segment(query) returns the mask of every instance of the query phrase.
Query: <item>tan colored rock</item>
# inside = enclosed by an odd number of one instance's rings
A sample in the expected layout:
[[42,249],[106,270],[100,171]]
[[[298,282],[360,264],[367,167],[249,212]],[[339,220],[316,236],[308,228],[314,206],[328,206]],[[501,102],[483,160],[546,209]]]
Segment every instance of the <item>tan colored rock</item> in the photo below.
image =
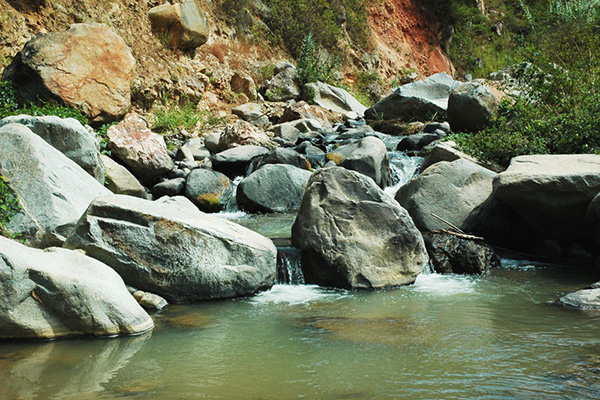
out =
[[37,35],[26,44],[3,73],[2,79],[14,81],[19,96],[29,101],[48,100],[59,101],[80,110],[95,123],[111,122],[119,119],[127,113],[130,107],[130,89],[135,71],[135,61],[128,46],[112,29],[103,24],[74,24],[64,32]]
[[119,164],[108,156],[102,155],[101,159],[104,165],[106,173],[106,187],[112,192],[116,194],[130,195],[136,197],[145,198],[146,194],[144,188],[140,183],[126,168]]
[[219,143],[219,147],[223,149],[228,149],[234,147],[246,145],[252,145],[272,147],[268,136],[264,132],[248,122],[239,120],[226,126],[220,137]]
[[208,41],[209,33],[209,29],[206,18],[196,4],[195,0],[184,0],[180,3],[170,4],[167,3],[153,8],[149,11],[148,16],[154,28],[165,35],[171,47],[184,50],[199,47]]
[[152,184],[157,182],[160,177],[173,169],[173,162],[168,153],[164,138],[150,130],[145,120],[137,114],[133,113],[126,116],[120,123],[109,128],[107,133],[110,141],[109,146],[115,156],[119,158],[140,181],[147,184]]
[[244,94],[251,100],[256,100],[256,86],[254,81],[251,76],[245,73],[240,71],[236,71],[231,78],[230,83],[231,88],[234,93],[239,93]]

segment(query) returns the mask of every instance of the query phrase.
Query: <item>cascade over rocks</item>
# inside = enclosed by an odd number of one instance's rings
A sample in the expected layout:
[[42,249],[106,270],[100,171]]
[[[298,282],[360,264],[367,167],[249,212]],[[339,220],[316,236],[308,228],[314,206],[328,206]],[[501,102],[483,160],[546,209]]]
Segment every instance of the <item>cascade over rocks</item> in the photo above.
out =
[[247,296],[269,288],[274,284],[276,273],[276,249],[271,240],[232,222],[202,213],[185,200],[188,205],[181,205],[180,201],[153,202],[128,196],[113,195],[96,198],[79,221],[75,232],[65,243],[66,247],[83,249],[90,256],[104,262],[116,270],[126,283],[141,290],[157,294],[172,302],[186,302]]
[[482,214],[485,209],[486,203],[492,194],[493,186],[493,181],[497,174],[491,171],[463,159],[450,162],[439,162],[429,167],[425,171],[398,190],[395,198],[410,214],[418,228],[425,231],[444,229],[449,229],[448,225],[433,216],[433,213],[465,231],[469,232],[476,228],[481,222]]
[[130,109],[130,91],[136,64],[130,49],[120,37],[105,24],[85,23],[87,24],[74,24],[64,32],[37,35],[28,42],[4,71],[1,79],[13,81],[19,97],[28,102],[47,101],[52,100],[62,102],[81,111],[96,125],[121,119]]
[[500,99],[486,86],[474,83],[464,83],[457,87],[450,93],[447,110],[449,123],[454,131],[461,131],[476,132],[488,126],[493,122],[493,118],[500,105]]
[[339,166],[359,172],[373,179],[377,185],[383,188],[390,185],[391,181],[387,149],[383,141],[375,137],[370,136],[362,139],[358,142],[338,147],[328,155],[329,159],[335,161]]
[[63,119],[55,116],[48,116],[36,117],[25,115],[6,117],[0,121],[0,127],[13,123],[24,125],[47,142],[81,167],[99,182],[104,184],[104,167],[100,157],[99,146],[94,134],[90,133],[80,122],[72,118]]
[[18,199],[21,208],[7,225],[7,230],[11,233],[21,235],[30,244],[37,247],[60,246],[73,229],[77,221],[95,197],[110,194],[109,190],[104,187],[80,167],[25,126],[18,124],[9,124],[0,128],[0,175],[4,176]]
[[186,50],[196,48],[204,44],[208,41],[210,30],[204,13],[199,9],[195,0],[183,0],[172,4],[165,4],[157,6],[149,10],[148,16],[155,30],[159,31],[160,34],[168,36],[169,44],[172,48],[177,48],[182,50]]
[[146,121],[139,115],[132,113],[125,117],[125,119],[118,124],[110,127],[107,132],[108,137],[110,141],[109,146],[115,156],[122,161],[141,182],[149,185],[153,185],[164,175],[172,170],[174,165],[172,160],[168,153],[164,138],[150,130]]
[[284,212],[298,210],[304,193],[304,189],[311,175],[311,172],[290,165],[280,164],[269,164],[264,166],[241,181],[237,190],[237,201],[239,206],[244,210],[251,212],[261,212],[265,213]]
[[49,339],[71,335],[87,335],[102,336],[140,333],[151,329],[154,325],[152,320],[129,293],[123,281],[113,269],[102,263],[79,252],[58,248],[50,248],[43,251],[30,248],[0,236],[0,330],[0,339],[12,338],[19,339]]
[[307,282],[331,287],[366,289],[388,287],[412,283],[429,262],[423,239],[406,210],[374,184],[372,180],[359,173],[338,167],[320,169],[313,174],[308,184],[299,213],[292,229],[292,244],[301,249],[302,267]]
[[423,80],[404,85],[394,90],[391,94],[374,105],[365,112],[365,118],[371,120],[377,120],[381,119],[386,120],[396,119],[409,120],[416,118],[422,120],[426,120],[436,113],[442,116],[446,114],[450,93],[461,84],[447,74],[443,72],[431,76]]

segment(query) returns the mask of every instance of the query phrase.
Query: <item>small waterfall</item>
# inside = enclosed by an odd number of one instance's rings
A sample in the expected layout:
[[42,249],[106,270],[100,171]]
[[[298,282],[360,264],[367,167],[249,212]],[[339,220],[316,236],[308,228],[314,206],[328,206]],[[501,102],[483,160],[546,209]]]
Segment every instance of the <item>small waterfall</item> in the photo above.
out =
[[226,205],[224,212],[227,213],[235,213],[240,211],[239,207],[238,207],[236,198],[237,188],[239,184],[243,178],[243,176],[239,176],[234,179],[229,187],[226,191],[223,196],[223,200]]
[[277,284],[296,285],[303,285],[305,282],[301,267],[300,251],[293,247],[278,247],[277,264]]
[[421,166],[423,164],[424,158],[420,157],[412,157],[403,152],[394,151],[396,152],[388,152],[389,163],[391,171],[392,185],[386,188],[385,192],[392,197],[394,197],[399,188],[407,183],[418,173]]

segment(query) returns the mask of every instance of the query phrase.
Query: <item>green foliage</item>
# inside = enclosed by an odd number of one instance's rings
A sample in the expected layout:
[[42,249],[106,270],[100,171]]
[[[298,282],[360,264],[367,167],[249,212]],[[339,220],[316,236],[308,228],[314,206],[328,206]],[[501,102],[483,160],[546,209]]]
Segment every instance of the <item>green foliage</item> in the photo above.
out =
[[566,23],[570,24],[574,23],[593,24],[600,21],[600,0],[550,0],[549,9],[549,13],[553,19],[562,23]]
[[100,153],[107,156],[111,156],[111,151],[109,148],[109,140],[108,135],[107,133],[109,128],[118,123],[114,122],[113,123],[105,124],[100,127],[97,131],[97,135],[100,139],[99,143],[100,149]]
[[459,145],[474,155],[506,166],[512,157],[519,155],[534,154],[600,153],[600,59],[596,53],[600,46],[600,38],[594,31],[593,27],[575,27],[571,24],[538,26],[539,33],[535,39],[536,52],[532,60],[535,67],[529,69],[519,78],[524,89],[523,94],[513,102],[504,102],[500,110],[498,120],[495,125],[477,134],[461,134],[454,137]]
[[10,116],[24,114],[34,116],[40,116],[53,115],[62,118],[75,118],[83,124],[88,124],[87,118],[79,111],[72,108],[61,105],[54,102],[47,102],[39,105],[33,104],[21,105],[17,100],[17,94],[12,82],[3,80],[0,84],[0,119]]
[[10,187],[7,180],[4,176],[0,175],[0,235],[3,236],[14,238],[14,235],[11,235],[6,231],[6,227],[12,219],[21,209],[18,199]]
[[210,126],[222,124],[226,122],[226,118],[221,118],[215,117],[210,111],[196,111],[196,106],[192,103],[188,102],[180,106],[166,106],[155,111],[151,118],[151,123],[153,131],[167,135],[179,133],[181,129],[192,130],[197,128],[202,130]]
[[265,21],[269,27],[282,41],[294,56],[298,57],[301,53],[302,45],[307,32],[313,32],[315,43],[331,51],[338,51],[337,44],[338,40],[348,34],[354,44],[366,49],[370,46],[369,37],[369,28],[367,18],[367,1],[363,0],[263,0],[271,11],[271,15]]
[[309,32],[304,38],[299,58],[298,57],[297,68],[298,73],[302,85],[313,82],[319,81],[324,82],[333,83],[334,79],[334,74],[337,63],[334,57],[328,56],[327,58],[323,59],[319,53],[314,40],[312,33]]

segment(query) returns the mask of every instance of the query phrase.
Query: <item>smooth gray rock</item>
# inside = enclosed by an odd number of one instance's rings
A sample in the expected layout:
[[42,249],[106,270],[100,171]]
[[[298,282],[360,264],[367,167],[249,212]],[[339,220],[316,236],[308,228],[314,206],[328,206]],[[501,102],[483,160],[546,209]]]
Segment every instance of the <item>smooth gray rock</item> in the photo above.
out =
[[222,131],[218,130],[207,134],[204,142],[206,147],[211,153],[216,154],[227,149],[221,146],[221,139]]
[[590,203],[600,191],[600,156],[596,155],[536,155],[515,157],[506,171],[499,174],[494,181],[494,198],[505,204],[538,231],[550,238],[569,243],[586,237],[585,217]]
[[186,182],[186,178],[177,178],[173,179],[170,179],[155,185],[152,189],[152,193],[155,198],[159,198],[165,196],[176,196],[184,193]]
[[291,144],[295,144],[302,133],[299,129],[296,128],[294,122],[286,122],[288,123],[279,124],[272,127],[271,130],[275,138],[280,138],[287,142]]
[[11,116],[0,120],[0,127],[13,123],[20,124],[26,126],[34,133],[39,136],[51,145],[77,164],[92,176],[99,182],[103,184],[105,170],[102,162],[100,158],[99,146],[94,135],[87,130],[80,122],[72,118],[63,119],[55,116],[48,116],[36,117],[25,115]]
[[138,180],[124,167],[109,157],[101,154],[101,159],[105,167],[106,175],[106,187],[115,194],[119,194],[128,195],[136,197],[145,198],[146,194],[144,188]]
[[294,150],[286,148],[277,148],[265,156],[257,158],[253,170],[257,170],[266,165],[273,164],[285,164],[306,170],[311,170],[311,163],[301,154]]
[[271,79],[266,82],[260,90],[260,92],[267,101],[278,102],[282,101],[295,100],[299,98],[301,93],[300,82],[296,68],[285,68]]
[[422,166],[423,170],[436,163],[443,161],[451,162],[460,159],[464,159],[473,163],[483,166],[480,162],[472,157],[461,151],[456,148],[456,143],[452,141],[436,143],[431,152],[427,156],[424,161]]
[[79,252],[58,248],[50,248],[44,251],[30,248],[0,236],[0,320],[0,338],[33,339],[48,339],[72,335],[87,335],[102,336],[140,333],[153,328],[153,321],[131,296],[123,281],[115,271],[106,265]]
[[232,148],[221,152],[215,155],[212,160],[213,165],[213,169],[222,173],[233,179],[236,177],[245,175],[247,168],[255,157],[262,156],[268,154],[269,150],[261,146],[247,145]]
[[77,220],[95,197],[111,193],[79,166],[26,127],[19,124],[10,124],[0,128],[0,175],[5,177],[20,203],[21,209],[6,226],[8,232],[21,235],[31,245],[37,247],[60,246],[73,229]]
[[269,288],[273,285],[276,274],[276,248],[270,240],[237,224],[173,203],[152,202],[131,197],[114,195],[97,198],[90,206],[79,222],[76,231],[66,242],[65,247],[83,249],[91,256],[108,264],[118,272],[126,283],[139,289],[157,294],[172,302],[186,302],[247,296]]
[[439,135],[432,133],[424,133],[422,134],[417,134],[403,137],[398,143],[396,149],[398,151],[419,151],[436,140],[440,139]]
[[558,303],[563,305],[581,309],[596,310],[600,309],[600,288],[594,288],[592,289],[586,289],[567,294],[559,299]]
[[206,146],[205,148],[205,144],[203,140],[198,138],[188,140],[188,142],[183,146],[190,150],[193,160],[200,161],[210,157],[212,155]]
[[156,312],[162,310],[168,306],[168,302],[162,297],[155,294],[137,290],[133,293],[133,297],[137,300],[141,307],[150,312]]
[[326,153],[319,148],[313,145],[309,141],[305,141],[296,146],[295,150],[301,154],[310,162],[311,166],[316,167],[320,167],[324,165],[326,161]]
[[185,193],[186,197],[192,201],[201,211],[208,212],[218,212],[225,209],[228,195],[231,188],[231,181],[227,176],[219,172],[205,169],[196,169],[188,175]]
[[382,119],[387,120],[396,119],[409,120],[415,118],[422,120],[426,120],[436,113],[439,115],[445,115],[448,107],[448,101],[451,91],[460,85],[460,82],[456,81],[450,76],[443,72],[431,76],[423,80],[404,85],[394,90],[392,94],[383,99],[370,108],[365,113],[365,119],[376,120]]
[[375,137],[366,137],[358,142],[338,147],[328,154],[328,158],[333,161],[339,166],[359,172],[373,179],[377,185],[383,188],[387,187],[391,182],[389,163],[386,146],[381,140]]
[[310,103],[313,103],[328,110],[343,113],[350,112],[354,112],[358,114],[358,116],[363,117],[367,108],[363,105],[344,89],[332,86],[322,82],[316,82],[305,85],[309,88],[309,91],[311,95]]
[[302,205],[292,230],[292,244],[301,249],[302,267],[306,282],[327,286],[362,289],[383,288],[412,283],[429,262],[423,239],[406,210],[374,184],[372,180],[359,173],[338,167],[320,169],[311,177],[302,201]]
[[244,210],[250,212],[257,212],[268,213],[294,211],[299,209],[305,187],[311,175],[309,171],[289,165],[281,164],[270,164],[264,166],[241,181],[237,190],[237,204]]
[[453,131],[457,132],[459,131],[476,132],[492,124],[494,116],[500,105],[500,99],[486,86],[474,83],[464,83],[457,87],[450,93],[447,111],[448,119]]
[[262,105],[255,103],[247,103],[236,107],[231,110],[232,114],[236,115],[245,121],[249,122],[253,125],[260,127],[265,127],[270,125],[269,119],[262,110]]
[[485,210],[485,206],[493,191],[493,181],[497,174],[491,171],[465,160],[460,159],[452,162],[439,162],[428,168],[421,174],[399,189],[395,198],[410,214],[416,226],[421,230],[426,231],[444,229],[449,229],[448,225],[433,216],[433,213],[454,225],[465,231],[470,231],[480,223],[480,215]]

